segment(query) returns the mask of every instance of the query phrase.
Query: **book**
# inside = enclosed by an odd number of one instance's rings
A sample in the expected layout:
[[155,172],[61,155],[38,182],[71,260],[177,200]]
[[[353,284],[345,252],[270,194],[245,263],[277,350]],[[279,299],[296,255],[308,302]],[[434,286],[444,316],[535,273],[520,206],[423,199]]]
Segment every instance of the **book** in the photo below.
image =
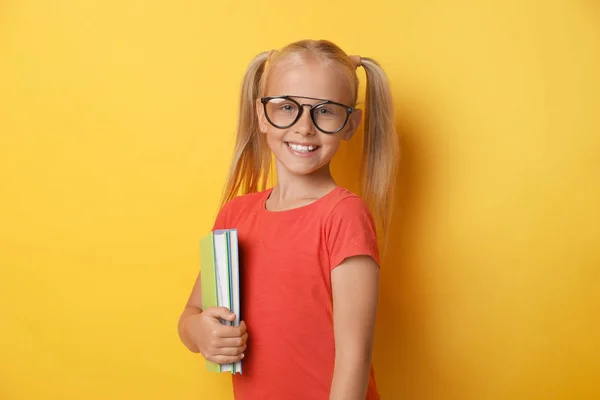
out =
[[[202,308],[215,307],[225,307],[232,311],[236,317],[234,321],[228,321],[222,320],[221,323],[235,326],[239,326],[240,322],[239,260],[238,237],[237,229],[213,230],[203,237],[200,244],[201,260],[200,270],[202,297]],[[235,363],[220,365],[206,360],[207,370],[214,372],[221,372],[242,373],[242,364],[241,360]]]

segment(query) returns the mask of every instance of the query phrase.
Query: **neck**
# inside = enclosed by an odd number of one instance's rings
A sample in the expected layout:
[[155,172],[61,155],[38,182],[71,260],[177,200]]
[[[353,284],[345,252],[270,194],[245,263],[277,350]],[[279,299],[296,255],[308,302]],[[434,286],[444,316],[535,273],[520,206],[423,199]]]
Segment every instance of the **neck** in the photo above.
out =
[[271,196],[281,200],[294,199],[309,197],[321,197],[335,187],[336,183],[331,174],[329,164],[314,172],[308,175],[296,175],[291,173],[276,160],[277,182]]

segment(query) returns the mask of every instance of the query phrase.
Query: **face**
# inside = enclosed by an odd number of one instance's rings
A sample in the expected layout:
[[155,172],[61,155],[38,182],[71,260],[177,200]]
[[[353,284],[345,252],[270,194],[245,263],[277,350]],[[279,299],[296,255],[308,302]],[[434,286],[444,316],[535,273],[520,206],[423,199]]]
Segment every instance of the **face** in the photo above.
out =
[[[347,75],[341,68],[316,59],[296,59],[282,61],[273,68],[268,78],[265,96],[292,96],[303,110],[299,119],[290,127],[281,129],[274,126],[269,122],[262,103],[257,102],[260,130],[266,134],[268,144],[277,159],[278,165],[295,175],[307,175],[328,169],[331,161],[338,149],[342,140],[350,140],[360,122],[362,111],[356,110],[349,116],[346,124],[340,132],[330,134],[320,131],[311,118],[308,105],[314,105],[327,100],[347,105],[353,105],[352,88]],[[327,119],[331,113],[343,111],[334,107],[325,108],[315,111],[318,125],[322,128],[327,126]],[[275,112],[284,113],[292,113],[299,108],[296,104],[288,102],[279,104],[268,114],[273,122]]]

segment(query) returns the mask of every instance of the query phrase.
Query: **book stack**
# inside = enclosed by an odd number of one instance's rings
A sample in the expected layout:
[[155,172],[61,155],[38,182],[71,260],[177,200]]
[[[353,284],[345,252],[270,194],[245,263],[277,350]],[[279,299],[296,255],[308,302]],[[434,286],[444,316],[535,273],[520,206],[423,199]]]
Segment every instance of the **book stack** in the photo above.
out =
[[[203,309],[210,307],[224,307],[232,311],[237,318],[233,321],[222,320],[221,323],[236,326],[240,325],[239,264],[238,241],[238,233],[236,229],[212,231],[201,239],[201,277],[202,305]],[[242,367],[241,360],[235,363],[220,365],[207,360],[207,370],[214,372],[221,372],[242,373]]]

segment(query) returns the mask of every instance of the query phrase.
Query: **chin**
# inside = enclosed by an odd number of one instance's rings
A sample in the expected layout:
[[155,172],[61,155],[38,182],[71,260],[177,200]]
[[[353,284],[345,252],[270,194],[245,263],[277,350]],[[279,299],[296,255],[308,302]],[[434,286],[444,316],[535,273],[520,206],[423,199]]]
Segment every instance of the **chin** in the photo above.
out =
[[297,176],[306,176],[317,173],[323,170],[328,168],[328,163],[314,165],[290,162],[288,160],[282,161],[284,160],[279,159],[280,166],[284,168],[290,173]]
[[288,172],[294,175],[299,176],[304,176],[309,175],[320,169],[317,167],[313,167],[300,165],[290,164],[292,163],[282,162],[281,160],[279,161],[280,167],[282,167]]

